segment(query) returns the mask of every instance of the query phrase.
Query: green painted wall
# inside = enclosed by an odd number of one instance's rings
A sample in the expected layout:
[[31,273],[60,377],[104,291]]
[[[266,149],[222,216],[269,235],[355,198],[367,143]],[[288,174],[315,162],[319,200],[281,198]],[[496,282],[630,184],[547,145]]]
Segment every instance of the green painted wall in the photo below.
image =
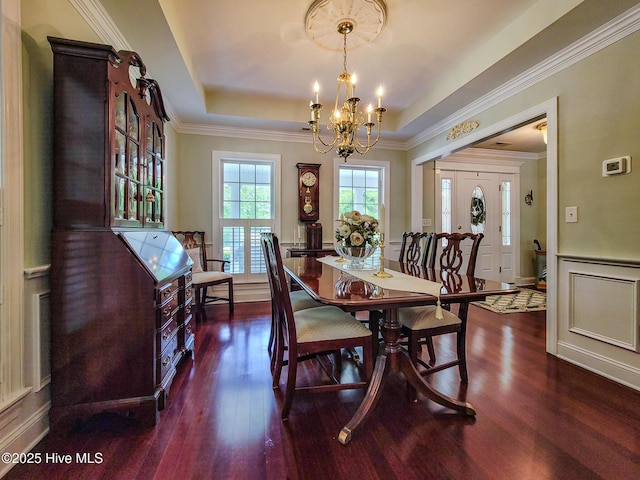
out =
[[[631,155],[636,163],[640,162],[640,143],[637,138],[640,126],[640,63],[634,60],[640,50],[640,33],[636,32],[499,104],[474,116],[482,125],[491,125],[542,103],[553,97],[558,97],[558,219],[558,253],[603,257],[615,259],[640,259],[640,205],[640,188],[638,166],[630,174],[606,178],[601,177],[601,164],[603,160],[624,155]],[[407,163],[444,145],[445,133],[424,142],[408,152]],[[578,206],[578,223],[564,223],[564,211],[567,206]],[[545,194],[547,172],[538,169],[538,198]],[[536,219],[541,229],[543,224],[540,213]]]
[[[281,241],[286,242],[293,241],[293,231],[297,228],[298,182],[296,163],[300,162],[321,164],[320,173],[320,222],[323,226],[323,242],[332,242],[335,223],[332,213],[333,197],[333,155],[323,155],[316,153],[310,143],[298,143],[278,141],[268,141],[184,134],[180,136],[178,156],[179,170],[176,201],[179,209],[177,227],[185,229],[203,228],[210,236],[213,228],[212,193],[216,187],[212,186],[212,152],[216,150],[224,151],[281,155],[281,190],[280,194],[282,222]],[[391,165],[391,199],[389,203],[392,232],[402,232],[407,222],[408,200],[408,181],[406,173],[404,152],[379,149],[374,149],[365,157],[372,160],[389,161]]]

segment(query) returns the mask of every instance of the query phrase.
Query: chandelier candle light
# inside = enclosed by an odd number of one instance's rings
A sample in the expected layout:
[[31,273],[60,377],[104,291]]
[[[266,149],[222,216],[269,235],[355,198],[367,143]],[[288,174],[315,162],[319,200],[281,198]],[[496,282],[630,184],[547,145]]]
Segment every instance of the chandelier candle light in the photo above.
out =
[[[314,98],[310,101],[311,120],[308,122],[311,128],[314,149],[318,152],[324,154],[335,146],[337,154],[346,162],[348,157],[356,152],[362,155],[368,152],[370,148],[376,144],[380,138],[382,117],[386,109],[382,107],[383,88],[380,86],[377,93],[378,101],[375,110],[370,103],[367,110],[366,123],[363,112],[357,110],[360,99],[356,95],[356,75],[347,72],[347,35],[354,30],[354,24],[346,19],[338,24],[337,31],[344,37],[343,48],[343,72],[337,78],[338,85],[334,108],[326,128],[333,132],[333,141],[325,142],[319,134],[320,110],[324,107],[319,101],[319,85],[317,80],[314,85]],[[366,131],[366,142],[362,143],[358,138],[358,132],[363,125]],[[372,128],[376,124],[377,132],[375,137],[372,141]],[[375,111],[376,122],[374,124],[372,115]],[[341,92],[344,97],[341,101]]]

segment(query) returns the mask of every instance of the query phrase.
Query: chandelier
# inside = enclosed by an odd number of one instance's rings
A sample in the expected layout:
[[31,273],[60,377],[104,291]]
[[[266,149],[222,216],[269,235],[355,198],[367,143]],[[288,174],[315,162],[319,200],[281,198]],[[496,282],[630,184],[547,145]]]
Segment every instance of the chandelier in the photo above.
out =
[[[335,147],[336,154],[346,160],[353,152],[364,155],[380,140],[383,113],[387,111],[382,105],[383,90],[380,86],[377,92],[377,109],[370,103],[365,113],[359,109],[359,103],[361,99],[356,96],[356,85],[357,79],[355,74],[350,74],[347,69],[347,35],[353,31],[355,26],[354,21],[346,17],[337,23],[337,32],[343,36],[343,72],[337,76],[337,91],[333,108],[328,120],[327,129],[333,134],[333,138],[325,141],[320,134],[320,112],[324,106],[319,101],[319,86],[316,80],[314,87],[314,97],[310,103],[311,119],[309,123],[312,136],[314,149],[320,153],[325,154]],[[378,14],[383,13],[375,34],[379,33],[384,23],[384,17],[386,13],[383,2],[379,0],[366,2],[366,8],[376,7]],[[351,15],[354,11],[354,5],[359,2],[348,2]],[[366,139],[359,138],[359,134],[362,129],[366,133]],[[372,132],[375,125],[377,134],[372,139]],[[307,25],[309,29],[309,12]],[[325,6],[327,1],[320,4]],[[319,3],[315,2],[312,8]]]

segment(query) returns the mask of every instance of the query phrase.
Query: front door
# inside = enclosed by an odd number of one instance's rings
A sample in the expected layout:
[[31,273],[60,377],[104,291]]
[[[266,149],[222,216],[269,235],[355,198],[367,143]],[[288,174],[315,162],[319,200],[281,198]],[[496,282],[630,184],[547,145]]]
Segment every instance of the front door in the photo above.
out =
[[482,233],[484,237],[479,248],[475,273],[478,277],[506,282],[513,282],[514,270],[513,232],[511,218],[513,174],[459,171],[443,171],[441,173],[440,189],[441,209],[442,213],[438,227],[440,231]]

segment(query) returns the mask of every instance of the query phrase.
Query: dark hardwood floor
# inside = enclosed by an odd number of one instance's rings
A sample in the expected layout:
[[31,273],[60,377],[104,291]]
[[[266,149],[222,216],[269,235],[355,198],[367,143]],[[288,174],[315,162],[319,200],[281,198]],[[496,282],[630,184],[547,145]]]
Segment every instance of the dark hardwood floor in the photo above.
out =
[[[43,455],[41,465],[19,465],[7,475],[6,479],[252,479],[387,479],[582,480],[595,479],[628,480],[640,478],[640,394],[545,353],[545,312],[499,315],[472,306],[469,315],[468,348],[469,383],[466,389],[460,384],[457,368],[435,374],[431,379],[443,392],[471,403],[477,411],[476,419],[465,418],[422,398],[416,403],[406,403],[403,377],[391,375],[373,416],[345,447],[336,440],[339,432],[355,411],[364,394],[363,390],[295,396],[289,422],[283,425],[279,415],[280,392],[272,390],[267,351],[270,311],[267,303],[238,304],[231,319],[225,306],[208,309],[209,321],[198,327],[194,360],[183,363],[174,382],[170,402],[156,428],[142,428],[124,418],[103,414],[71,430],[55,429],[33,450]],[[44,454],[73,455],[70,465],[44,462]],[[102,459],[100,463],[78,463],[75,455],[85,453]],[[444,339],[436,345],[442,357],[451,353],[452,341]],[[304,368],[303,380],[317,376],[317,367]],[[343,362],[345,370],[354,371],[350,362]]]

